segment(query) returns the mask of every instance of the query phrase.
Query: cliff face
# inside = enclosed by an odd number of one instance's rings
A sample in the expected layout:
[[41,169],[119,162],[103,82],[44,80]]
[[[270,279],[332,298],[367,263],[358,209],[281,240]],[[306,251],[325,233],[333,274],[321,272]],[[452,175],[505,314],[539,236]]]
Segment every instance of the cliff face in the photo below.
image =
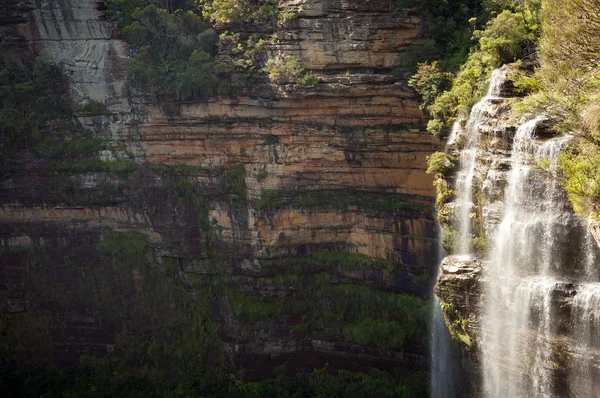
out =
[[[57,168],[54,162],[26,151],[9,158],[1,184],[2,312],[7,349],[20,360],[43,357],[60,364],[76,364],[81,356],[129,356],[134,350],[142,361],[151,359],[152,341],[179,341],[181,350],[194,353],[200,345],[213,365],[228,358],[251,379],[270,375],[274,366],[286,364],[288,371],[309,370],[329,362],[333,368],[426,368],[424,328],[406,331],[412,321],[401,301],[427,297],[436,260],[432,178],[425,174],[425,157],[439,145],[423,128],[424,119],[415,96],[391,71],[409,45],[419,43],[421,21],[417,16],[395,17],[386,1],[291,1],[279,3],[280,9],[295,12],[298,18],[276,25],[269,55],[289,54],[322,79],[316,86],[276,85],[264,77],[225,96],[183,101],[153,98],[133,93],[127,80],[127,49],[103,20],[100,1],[68,0],[11,4],[2,25],[13,25],[26,40],[13,45],[13,52],[28,48],[35,53],[53,56],[70,78],[74,104],[100,100],[107,109],[96,116],[78,116],[84,129],[110,135],[113,141],[100,154],[105,166],[93,168],[74,158],[70,167]],[[393,322],[407,338],[386,346],[357,335],[356,328],[367,318],[379,323]],[[46,131],[46,136],[69,137],[74,133],[69,124],[57,122]],[[139,347],[131,348],[131,337],[139,340]]]
[[[448,199],[440,210],[454,239],[454,247],[458,246],[461,206],[468,206],[471,255],[451,255],[444,259],[440,276],[435,291],[442,301],[442,309],[451,334],[462,346],[466,367],[476,396],[494,397],[506,393],[513,396],[597,396],[598,361],[597,338],[592,331],[597,327],[598,246],[593,236],[593,226],[575,215],[566,194],[560,186],[555,170],[559,154],[575,137],[558,135],[552,128],[552,123],[542,116],[527,122],[517,121],[511,115],[512,82],[505,79],[499,83],[498,94],[489,95],[474,107],[469,120],[448,143],[447,153],[465,157],[470,148],[466,142],[476,142],[471,199],[461,202],[461,192],[466,177],[461,170],[448,180],[456,194]],[[464,170],[464,158],[460,167]]]

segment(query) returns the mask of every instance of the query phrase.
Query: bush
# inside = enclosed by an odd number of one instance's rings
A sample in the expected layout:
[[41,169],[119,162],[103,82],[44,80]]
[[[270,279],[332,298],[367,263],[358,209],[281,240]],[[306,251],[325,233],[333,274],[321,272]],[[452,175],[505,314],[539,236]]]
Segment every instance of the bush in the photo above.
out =
[[49,59],[38,57],[33,67],[12,62],[0,60],[0,131],[6,138],[8,148],[13,150],[25,147],[30,148],[38,142],[41,137],[41,131],[48,121],[67,118],[71,115],[68,93],[68,86],[61,69]]
[[408,85],[413,88],[421,95],[422,99],[421,109],[425,109],[431,105],[440,94],[450,88],[451,80],[453,76],[449,73],[441,71],[437,61],[430,63],[419,63],[417,73],[410,78],[408,82]]
[[435,152],[427,157],[428,164],[428,168],[426,172],[429,174],[434,174],[439,177],[447,176],[452,173],[454,166],[453,160],[449,157],[443,152]]
[[[455,116],[460,109],[470,109],[484,93],[484,83],[493,70],[505,63],[516,61],[522,54],[521,43],[532,36],[523,13],[515,13],[505,10],[494,19],[489,22],[484,30],[474,32],[474,37],[478,39],[478,49],[471,54],[454,81],[450,90],[446,91],[437,97],[433,104],[427,107],[428,112],[438,121],[431,125],[432,132],[439,132],[441,125],[447,126],[450,117]],[[419,75],[415,79],[419,79]]]
[[366,318],[356,325],[349,325],[344,327],[343,331],[344,337],[347,341],[363,345],[374,345],[382,349],[397,350],[402,350],[407,340],[406,329],[399,322],[393,321],[392,322],[376,320]]
[[[162,91],[174,92],[181,98],[193,96],[207,96],[229,92],[229,83],[224,72],[225,66],[214,58],[217,36],[209,24],[196,14],[192,2],[178,1],[180,2],[142,1],[136,2],[139,6],[135,8],[128,2],[114,1],[110,3],[108,15],[120,23],[123,36],[136,52],[131,61],[131,72],[133,81],[139,85],[147,87],[158,93]],[[162,5],[169,8],[161,8],[156,5]]]
[[273,21],[277,19],[277,0],[260,0],[256,1],[246,0],[203,0],[203,16],[216,24],[238,23],[242,22],[255,23],[263,23]]
[[102,102],[94,100],[89,100],[85,103],[79,107],[79,112],[86,116],[94,116],[103,115],[107,114],[107,110],[105,106]]
[[269,59],[266,64],[265,69],[268,74],[271,81],[277,84],[294,83],[304,86],[313,86],[319,83],[319,79],[310,72],[306,72],[296,59],[289,55],[285,55],[274,59]]
[[589,144],[580,144],[577,150],[571,150],[561,154],[559,166],[563,176],[563,184],[567,192],[576,212],[581,215],[586,216],[591,214],[597,216],[600,214],[600,148]]

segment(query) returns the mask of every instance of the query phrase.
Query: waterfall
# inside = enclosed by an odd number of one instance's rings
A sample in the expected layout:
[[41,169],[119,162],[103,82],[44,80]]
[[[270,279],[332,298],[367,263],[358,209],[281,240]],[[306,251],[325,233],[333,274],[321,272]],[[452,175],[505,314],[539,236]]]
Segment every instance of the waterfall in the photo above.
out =
[[[544,118],[541,116],[518,125],[509,153],[498,151],[493,156],[504,156],[503,162],[510,166],[505,179],[506,185],[497,185],[504,196],[489,204],[501,209],[497,219],[485,220],[489,251],[484,259],[482,286],[482,309],[480,315],[480,347],[482,394],[486,398],[515,397],[535,398],[564,396],[581,397],[600,397],[600,282],[598,278],[598,248],[585,222],[574,215],[556,174],[560,152],[571,142],[571,135],[543,140],[535,134]],[[478,166],[484,151],[481,147],[480,136],[488,132],[495,110],[494,104],[503,101],[499,97],[506,67],[494,71],[487,95],[474,106],[464,129],[456,125],[451,136],[454,144],[457,135],[464,135],[464,145],[456,181],[455,217],[457,230],[456,253],[471,256],[473,198],[479,181]],[[486,185],[500,184],[497,178],[485,181]],[[543,162],[543,170],[536,166]]]
[[431,398],[453,398],[457,397],[457,387],[456,382],[458,379],[453,368],[454,359],[453,358],[453,344],[442,313],[441,303],[438,297],[434,295],[432,302],[431,331],[430,347],[431,375]]
[[[458,193],[456,202],[457,210],[456,218],[458,223],[458,254],[469,254],[471,245],[471,220],[473,191],[472,187],[478,151],[478,134],[479,130],[493,115],[485,111],[488,103],[499,98],[501,91],[501,85],[505,78],[507,66],[503,67],[494,71],[490,79],[489,86],[486,95],[476,104],[472,108],[466,127],[464,135],[466,141],[464,149],[461,151],[460,164],[460,169],[457,176],[457,189]],[[454,144],[460,131],[460,120],[459,119],[453,128],[448,144]]]
[[[505,78],[507,65],[493,72],[486,95],[473,108],[466,124],[466,129],[463,129],[463,121],[460,117],[455,121],[450,135],[447,141],[447,146],[455,145],[462,136],[466,139],[465,148],[461,153],[461,162],[458,176],[459,196],[457,200],[458,211],[459,249],[460,254],[469,254],[471,237],[470,228],[470,216],[472,208],[472,183],[474,176],[478,147],[477,134],[479,129],[492,115],[483,108],[489,103],[500,98],[501,86]],[[459,378],[453,368],[452,341],[441,311],[441,303],[438,297],[434,294],[431,324],[431,336],[430,340],[431,354],[431,397],[436,398],[452,398],[458,396],[459,386],[454,382]],[[439,263],[446,256],[441,244],[438,249],[440,254]],[[442,229],[440,235],[440,242],[444,239]]]
[[[432,303],[430,342],[431,381],[430,386],[432,398],[454,398],[458,396],[458,387],[456,382],[459,378],[456,372],[457,366],[455,366],[456,359],[455,346],[452,340],[444,319],[439,298],[434,293]],[[440,229],[440,243],[438,247],[439,264],[446,254],[441,243],[443,240],[443,230]]]

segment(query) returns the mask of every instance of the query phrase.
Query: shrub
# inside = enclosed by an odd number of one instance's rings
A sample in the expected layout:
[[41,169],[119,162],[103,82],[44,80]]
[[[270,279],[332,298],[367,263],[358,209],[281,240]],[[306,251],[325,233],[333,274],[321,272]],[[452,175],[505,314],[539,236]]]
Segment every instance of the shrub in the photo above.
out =
[[313,86],[319,83],[319,79],[310,72],[306,72],[296,59],[289,55],[284,55],[273,59],[269,59],[266,64],[265,69],[268,74],[271,81],[277,84],[293,83],[297,83],[304,86]]
[[9,149],[15,149],[26,147],[32,147],[41,137],[41,131],[48,121],[67,118],[71,115],[68,93],[68,86],[61,69],[50,60],[46,58],[38,57],[33,67],[12,62],[0,60],[0,131],[6,138]]
[[431,63],[419,63],[417,73],[410,78],[408,82],[408,85],[413,88],[421,95],[422,99],[421,109],[425,109],[431,105],[440,94],[450,88],[452,74],[440,70],[437,60]]
[[580,144],[576,150],[572,150],[565,152],[560,155],[560,169],[563,175],[563,184],[575,209],[578,214],[586,216],[590,214],[596,215],[600,214],[600,148],[589,144],[586,145]]
[[89,100],[78,108],[80,113],[86,116],[93,116],[104,115],[108,112],[105,106],[102,102],[94,100]]
[[[114,1],[110,3],[108,15],[119,22],[124,39],[131,45],[135,52],[131,62],[131,73],[133,81],[139,85],[147,87],[158,93],[162,91],[174,92],[183,99],[194,95],[203,96],[225,93],[230,88],[224,72],[224,65],[214,58],[217,37],[210,25],[195,13],[195,8],[190,1],[180,1],[145,1],[133,2],[138,6],[134,7],[127,1]],[[168,8],[160,8],[161,5]]]
[[226,31],[220,35],[221,45],[224,48],[230,51],[234,58],[233,64],[238,67],[246,71],[258,69],[260,68],[260,62],[264,56],[264,49],[267,42],[266,38],[259,34],[253,33],[245,39],[242,39],[240,33],[233,33]]
[[260,0],[256,1],[244,0],[203,0],[203,16],[208,19],[217,24],[238,23],[242,22],[257,23],[263,23],[275,20],[277,16],[277,0]]
[[344,337],[347,341],[363,345],[374,345],[383,349],[396,350],[403,350],[408,337],[406,329],[398,322],[394,321],[390,322],[366,318],[356,325],[349,325],[344,327],[343,331]]
[[[453,83],[451,89],[439,95],[433,103],[427,107],[428,112],[439,121],[431,125],[431,131],[439,133],[441,124],[447,125],[449,118],[455,115],[461,109],[470,109],[484,93],[484,83],[494,69],[498,68],[504,63],[515,61],[522,55],[521,43],[532,35],[523,13],[515,13],[505,10],[487,24],[483,31],[475,31],[473,36],[478,39],[478,49],[472,53],[461,69]],[[413,78],[418,80],[419,76]]]
[[434,174],[439,177],[448,176],[452,171],[454,167],[453,159],[449,157],[443,152],[435,152],[427,157],[428,164],[428,168],[426,172],[429,174]]

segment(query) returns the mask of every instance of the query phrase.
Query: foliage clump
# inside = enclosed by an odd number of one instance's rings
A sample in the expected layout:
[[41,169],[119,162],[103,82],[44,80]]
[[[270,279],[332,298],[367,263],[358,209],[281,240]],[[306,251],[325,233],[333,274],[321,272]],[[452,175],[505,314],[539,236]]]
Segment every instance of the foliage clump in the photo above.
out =
[[429,174],[433,174],[439,177],[447,176],[451,173],[454,168],[454,159],[450,157],[444,152],[435,152],[427,157],[428,164],[428,168],[426,172]]
[[256,1],[246,0],[203,0],[203,16],[209,20],[216,24],[222,24],[246,22],[258,24],[273,21],[277,19],[277,8],[278,0],[260,0]]
[[563,184],[567,192],[576,212],[582,215],[587,215],[591,214],[596,216],[600,215],[600,147],[587,144],[580,144],[579,146],[560,155],[560,167],[564,176]]
[[422,99],[421,109],[425,109],[432,105],[437,97],[446,90],[450,88],[453,75],[447,72],[444,72],[439,68],[438,61],[434,61],[431,63],[419,63],[418,66],[417,73],[410,78],[407,84],[421,95]]
[[[436,121],[427,126],[431,132],[438,133],[443,126],[447,126],[453,117],[458,113],[466,113],[484,93],[485,88],[484,83],[493,70],[505,63],[513,62],[521,58],[524,54],[521,44],[532,37],[532,28],[524,13],[518,13],[505,10],[487,24],[484,30],[474,32],[472,36],[478,40],[478,48],[472,52],[453,82],[451,88],[440,95],[426,109]],[[440,74],[436,69],[430,67],[420,69],[424,76],[418,74],[414,79],[423,81],[434,80],[430,75]],[[428,102],[432,101],[428,97]]]
[[540,67],[532,74],[523,74],[516,82],[526,88],[530,94],[512,107],[520,116],[531,117],[543,115],[552,122],[554,131],[575,135],[573,148],[560,156],[559,171],[565,188],[577,212],[582,215],[599,215],[600,200],[598,184],[600,143],[600,108],[597,104],[600,97],[600,16],[600,0],[574,0],[567,2],[556,0],[547,0],[542,3],[541,13],[542,19],[542,33],[539,40],[540,48]]
[[270,60],[268,60],[265,67],[271,81],[277,84],[296,83],[302,86],[314,86],[319,83],[320,79],[310,72],[307,72],[299,63],[295,58],[289,55],[284,55]]
[[42,137],[42,130],[48,121],[65,118],[71,115],[68,97],[68,86],[65,78],[60,68],[49,59],[38,57],[34,65],[30,66],[0,59],[0,131],[6,140],[5,144],[10,150],[26,147],[32,148]]
[[[163,397],[178,396],[193,397],[198,396],[232,398],[237,397],[338,397],[359,398],[375,395],[384,398],[400,397],[409,398],[419,398],[427,396],[428,375],[424,372],[411,372],[403,371],[400,377],[381,371],[374,371],[369,374],[340,370],[334,376],[325,368],[297,374],[292,377],[281,374],[274,378],[262,381],[244,381],[235,377],[230,368],[222,367],[200,372],[194,368],[186,368],[187,373],[173,374],[173,372],[153,374],[147,366],[129,364],[115,358],[99,359],[83,356],[79,367],[75,370],[62,370],[52,367],[38,367],[15,370],[17,366],[7,360],[0,363],[0,377],[3,381],[4,390],[8,396],[33,397],[47,396],[52,397]],[[286,365],[282,365],[281,373],[285,372]],[[153,346],[153,351],[164,347]]]
[[229,83],[225,73],[225,65],[215,59],[217,37],[210,24],[197,14],[199,10],[197,5],[190,1],[161,1],[141,0],[133,3],[121,0],[107,1],[107,16],[119,24],[123,37],[134,50],[134,55],[131,61],[130,70],[134,82],[159,94],[172,91],[182,98],[193,96],[207,96],[229,92]]

